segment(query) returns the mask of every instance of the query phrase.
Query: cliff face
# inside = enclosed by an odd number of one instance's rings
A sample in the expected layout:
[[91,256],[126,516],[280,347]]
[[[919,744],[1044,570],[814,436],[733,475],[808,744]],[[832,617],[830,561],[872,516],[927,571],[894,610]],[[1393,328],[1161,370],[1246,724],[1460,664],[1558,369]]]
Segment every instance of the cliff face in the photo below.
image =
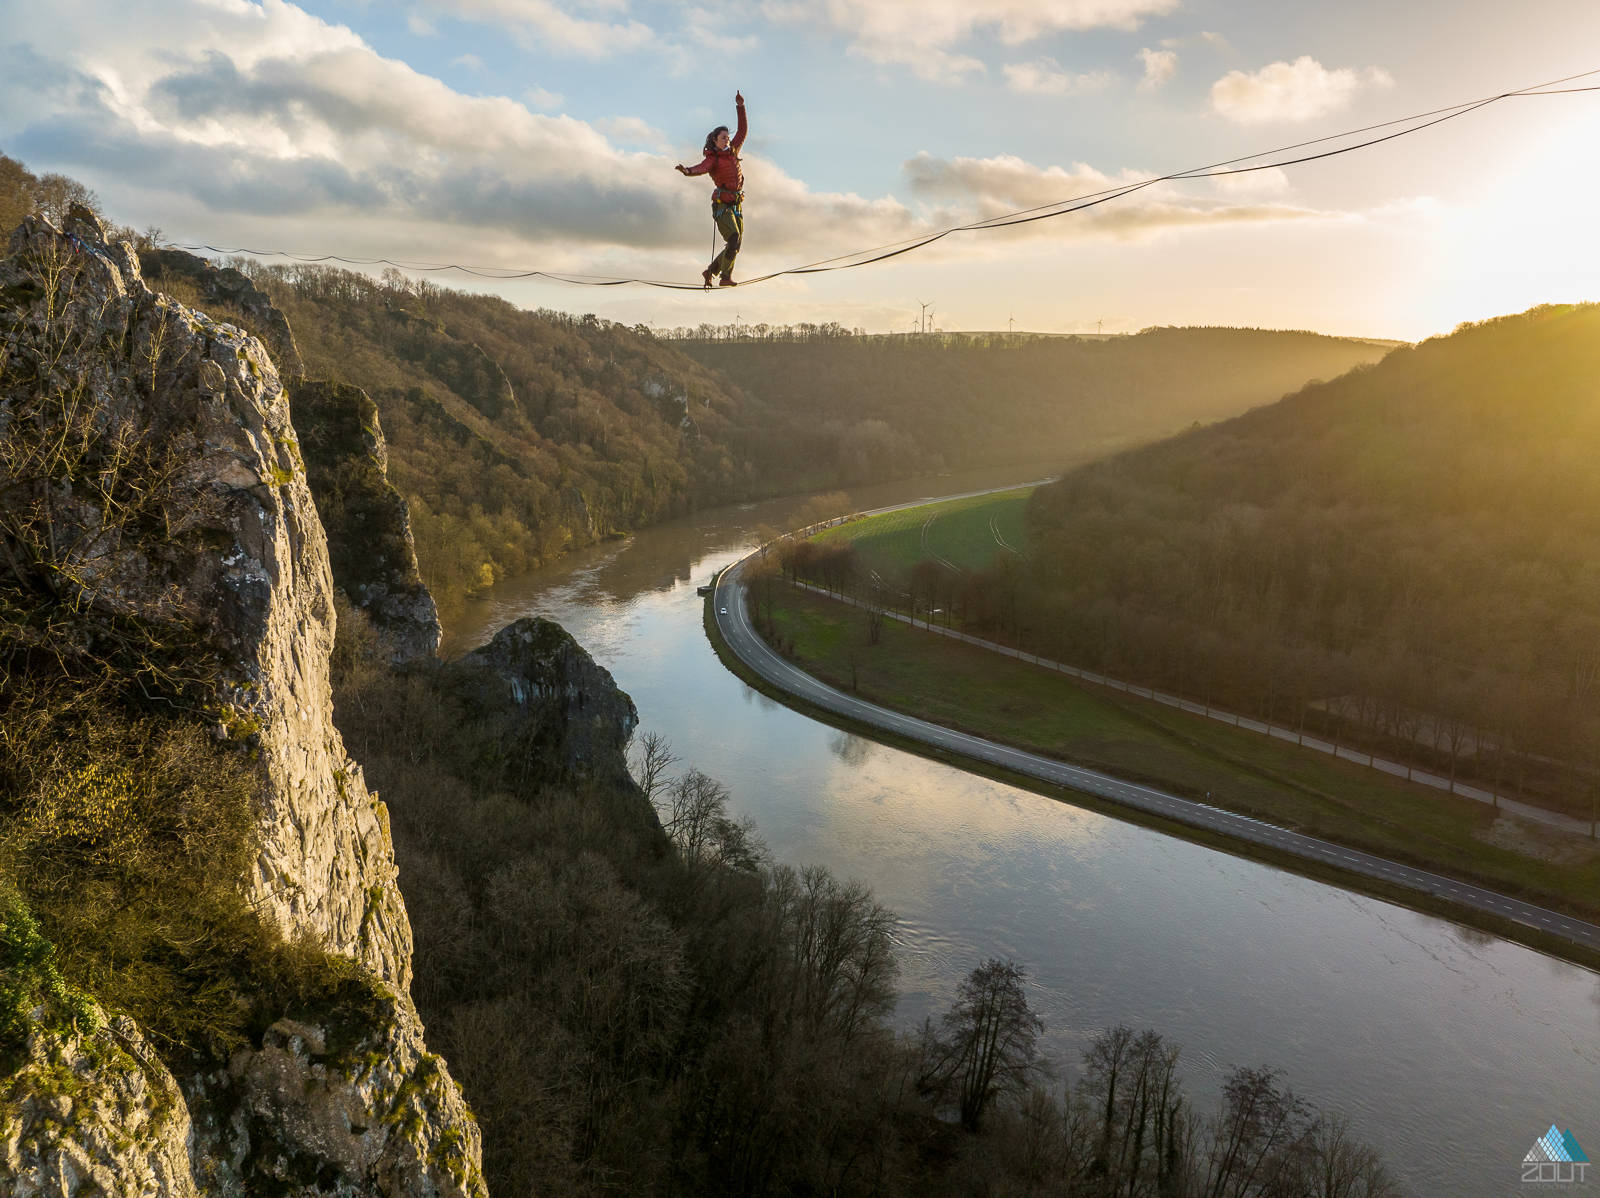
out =
[[[28,218],[13,237],[3,285],[26,283],[13,262],[29,254],[44,260],[68,247],[71,286],[60,322],[70,327],[66,367],[84,372],[93,403],[111,413],[137,410],[181,470],[177,520],[212,530],[216,550],[164,563],[160,546],[135,542],[95,546],[93,573],[126,609],[180,611],[208,627],[210,642],[228,654],[236,727],[257,735],[264,765],[265,807],[258,867],[247,886],[290,936],[304,932],[323,937],[332,950],[352,956],[402,991],[409,985],[410,932],[397,890],[382,809],[370,798],[331,721],[327,664],[334,628],[331,576],[326,542],[307,480],[285,390],[263,345],[253,337],[152,292],[143,284],[139,262],[126,245],[106,245],[93,215],[82,210],[60,234],[38,218]],[[79,346],[132,344],[126,354],[91,355]],[[149,360],[152,386],[118,366],[138,367]]]
[[334,579],[353,605],[365,611],[386,640],[393,665],[433,654],[442,638],[436,604],[418,574],[407,503],[387,479],[387,448],[375,404],[360,388],[334,382],[308,382],[289,320],[268,295],[237,269],[219,268],[205,259],[173,248],[141,251],[139,260],[146,282],[158,291],[169,286],[196,297],[209,314],[243,321],[261,338],[287,390],[306,475],[324,527]]
[[633,701],[559,624],[537,617],[523,618],[501,630],[488,644],[460,659],[459,667],[479,673],[479,686],[507,693],[524,731],[518,751],[525,778],[534,785],[567,785],[590,778],[631,792],[638,789],[627,768],[626,745],[639,720]]
[[[259,853],[241,887],[288,937],[307,937],[359,963],[393,992],[393,1001],[346,1027],[278,1024],[219,1075],[181,1079],[193,1126],[185,1133],[191,1165],[208,1192],[243,1193],[268,1177],[280,1193],[451,1194],[477,1191],[478,1133],[441,1061],[426,1054],[409,997],[412,938],[396,875],[385,808],[367,789],[332,722],[327,663],[335,626],[329,558],[285,390],[261,341],[149,290],[130,245],[106,243],[93,215],[80,207],[60,230],[31,217],[12,235],[0,285],[13,318],[5,347],[9,365],[67,390],[86,429],[137,428],[157,484],[164,535],[110,522],[89,478],[43,485],[55,525],[75,538],[62,568],[95,607],[136,617],[180,617],[199,630],[218,663],[224,712],[215,733],[249,740],[260,767]],[[76,1192],[66,1173],[46,1177],[49,1159],[110,1154],[102,1190],[139,1192],[156,1165],[133,1160],[145,1149],[81,1139],[72,1120],[51,1120],[49,1086],[12,1087],[16,1113],[6,1128],[33,1127],[39,1134],[10,1144],[11,1164],[41,1178],[38,1193]],[[132,1048],[72,1059],[60,1040],[39,1032],[29,1048],[36,1060],[66,1062],[108,1093],[146,1076],[150,1093],[167,1093],[173,1080],[157,1059],[142,1065]],[[0,408],[0,436],[10,433],[6,406]]]
[[399,664],[434,654],[443,636],[435,602],[419,576],[406,501],[387,479],[387,448],[375,403],[359,388],[331,382],[301,382],[290,387],[291,408],[310,487],[327,534],[332,576],[352,604],[366,612],[386,642],[390,663]]
[[282,380],[286,382],[302,378],[305,372],[288,320],[266,293],[258,289],[247,276],[232,268],[219,268],[204,258],[177,249],[153,249],[139,254],[141,270],[147,282],[159,291],[174,281],[181,281],[195,290],[209,312],[237,313],[257,330]]
[[165,1198],[190,1198],[198,1193],[190,1164],[191,1121],[178,1084],[145,1041],[132,1019],[117,1018],[90,1036],[66,1039],[43,1032],[30,1036],[25,1055],[7,1080],[6,1136],[0,1142],[0,1192],[16,1198],[79,1194],[158,1194]]

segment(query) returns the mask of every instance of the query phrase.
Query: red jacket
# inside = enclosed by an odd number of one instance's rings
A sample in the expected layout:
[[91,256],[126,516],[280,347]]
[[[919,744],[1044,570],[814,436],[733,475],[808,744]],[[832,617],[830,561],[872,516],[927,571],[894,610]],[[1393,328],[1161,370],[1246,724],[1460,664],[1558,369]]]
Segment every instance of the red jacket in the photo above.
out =
[[737,131],[731,140],[729,149],[725,151],[712,150],[701,162],[685,172],[690,176],[709,174],[720,192],[742,192],[743,176],[739,158],[739,151],[745,140],[748,130],[745,108],[741,104],[737,109]]

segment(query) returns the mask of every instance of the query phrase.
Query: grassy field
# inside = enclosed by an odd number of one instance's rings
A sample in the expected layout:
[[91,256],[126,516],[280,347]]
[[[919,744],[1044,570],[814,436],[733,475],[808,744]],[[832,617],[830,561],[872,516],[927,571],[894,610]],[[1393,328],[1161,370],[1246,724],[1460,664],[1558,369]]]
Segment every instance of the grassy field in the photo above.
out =
[[1465,879],[1589,919],[1600,917],[1600,847],[1587,838],[1558,833],[1497,813],[1485,804],[1388,778],[1383,774],[1139,699],[1080,684],[1047,670],[887,621],[879,645],[867,645],[863,612],[806,592],[784,590],[774,615],[779,639],[793,642],[795,662],[823,679],[881,705],[1189,796],[1380,855]]
[[997,553],[1012,551],[1026,555],[1028,548],[1023,512],[1033,487],[1026,488],[894,511],[823,532],[814,539],[820,541],[844,538],[853,541],[866,566],[887,576],[898,575],[929,557],[959,568],[978,569],[988,566]]

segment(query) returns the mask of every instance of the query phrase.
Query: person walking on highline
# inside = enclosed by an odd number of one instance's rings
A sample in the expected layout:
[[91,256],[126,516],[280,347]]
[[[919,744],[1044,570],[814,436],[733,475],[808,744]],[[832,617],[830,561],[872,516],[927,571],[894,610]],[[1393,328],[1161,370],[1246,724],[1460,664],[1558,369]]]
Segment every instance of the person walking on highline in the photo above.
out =
[[743,176],[739,154],[748,131],[743,95],[736,91],[737,130],[730,138],[728,126],[719,126],[708,135],[704,148],[705,158],[692,168],[678,164],[676,170],[686,176],[710,174],[715,185],[712,195],[712,217],[725,242],[723,250],[703,273],[705,288],[710,289],[714,275],[720,275],[720,286],[735,286],[732,276],[735,259],[742,245],[743,222],[742,216]]

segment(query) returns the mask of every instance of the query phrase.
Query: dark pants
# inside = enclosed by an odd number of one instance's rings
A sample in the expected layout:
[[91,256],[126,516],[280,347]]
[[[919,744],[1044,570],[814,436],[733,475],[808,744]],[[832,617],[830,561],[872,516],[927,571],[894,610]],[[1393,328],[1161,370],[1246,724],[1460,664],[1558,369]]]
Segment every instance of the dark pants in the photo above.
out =
[[726,243],[722,251],[710,264],[710,271],[724,277],[730,276],[738,253],[741,247],[743,226],[741,205],[727,205],[714,203],[712,213],[715,225],[722,235]]

